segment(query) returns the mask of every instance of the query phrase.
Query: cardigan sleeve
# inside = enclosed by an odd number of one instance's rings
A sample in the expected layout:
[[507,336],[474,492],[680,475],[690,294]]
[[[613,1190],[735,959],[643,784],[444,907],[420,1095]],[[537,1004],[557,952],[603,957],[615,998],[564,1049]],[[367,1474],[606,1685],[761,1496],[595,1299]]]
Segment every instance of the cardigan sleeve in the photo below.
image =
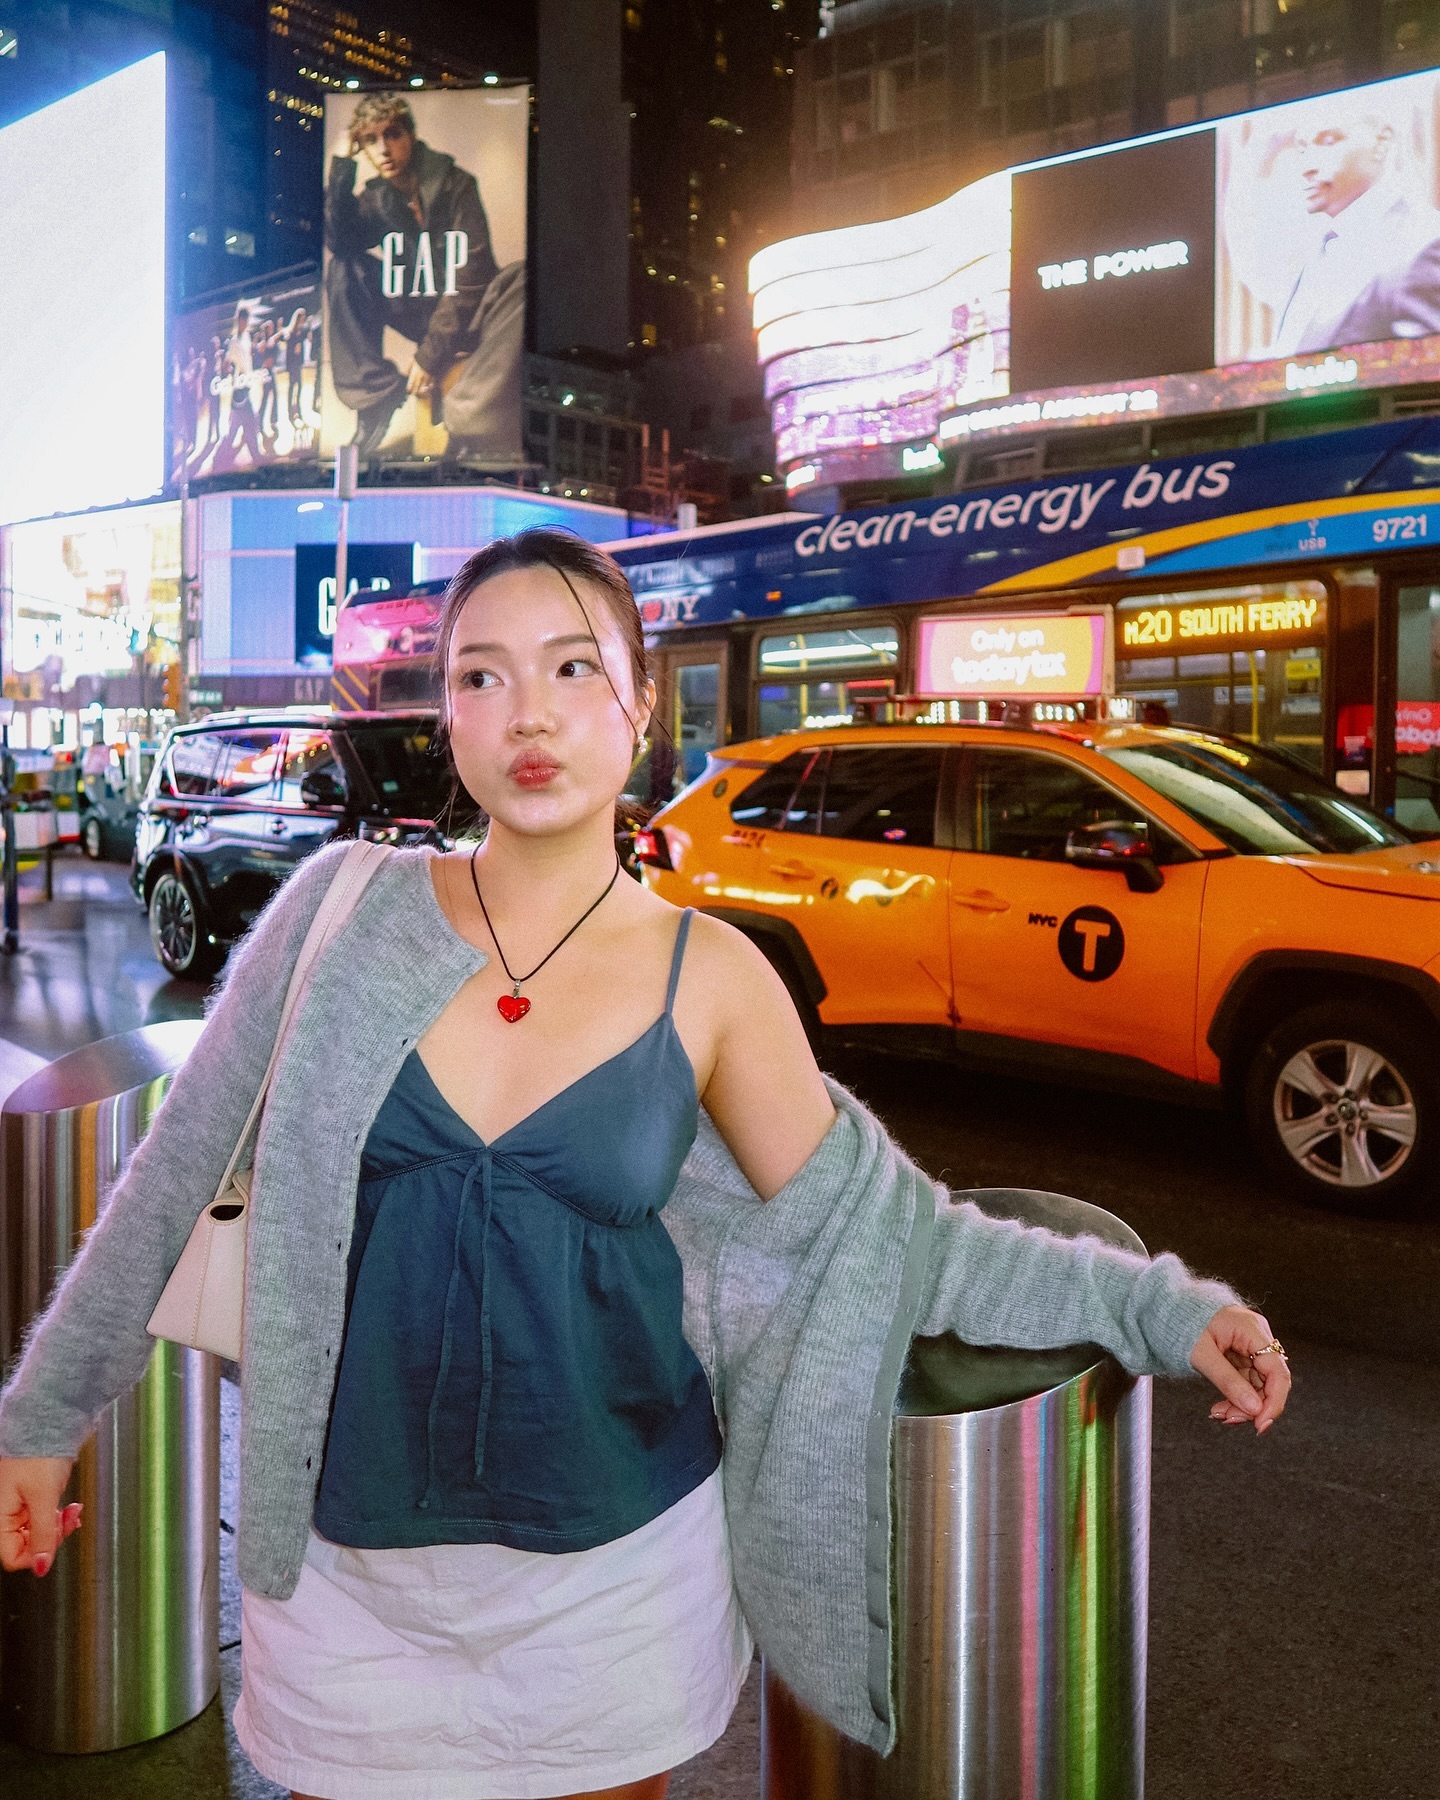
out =
[[1093,1342],[1108,1350],[1132,1373],[1191,1375],[1190,1353],[1208,1322],[1223,1306],[1240,1303],[1236,1294],[1221,1282],[1196,1278],[1173,1253],[1150,1259],[1087,1236],[1070,1239],[1045,1229],[985,1215],[972,1202],[956,1203],[938,1195],[935,1229],[915,1331],[923,1336],[953,1332],[970,1344],[1038,1349]]
[[176,1074],[147,1134],[135,1151],[41,1318],[36,1322],[0,1399],[0,1456],[73,1456],[88,1436],[99,1413],[142,1376],[154,1345],[145,1325],[202,1209],[211,1200],[259,1087],[273,1046],[286,987],[302,942],[348,846],[334,845],[307,860],[277,895],[234,951],[195,1048]]

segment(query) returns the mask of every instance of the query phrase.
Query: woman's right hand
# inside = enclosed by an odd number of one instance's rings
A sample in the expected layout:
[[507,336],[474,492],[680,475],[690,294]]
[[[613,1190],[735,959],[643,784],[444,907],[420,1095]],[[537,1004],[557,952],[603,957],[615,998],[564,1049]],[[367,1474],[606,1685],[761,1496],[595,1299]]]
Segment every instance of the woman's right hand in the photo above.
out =
[[76,1502],[61,1509],[59,1504],[73,1465],[70,1458],[0,1458],[0,1567],[11,1572],[30,1568],[38,1578],[48,1573],[60,1543],[81,1525],[82,1507]]

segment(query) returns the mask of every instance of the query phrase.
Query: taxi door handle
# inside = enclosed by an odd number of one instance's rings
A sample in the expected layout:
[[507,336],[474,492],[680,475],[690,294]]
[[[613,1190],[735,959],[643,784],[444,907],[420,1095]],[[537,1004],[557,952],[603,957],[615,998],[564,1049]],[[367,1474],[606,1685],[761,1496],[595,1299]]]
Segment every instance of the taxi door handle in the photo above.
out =
[[988,889],[979,889],[966,892],[958,892],[953,895],[954,903],[982,912],[1000,913],[1009,910],[1010,903]]
[[770,871],[783,879],[804,880],[814,879],[815,871],[798,860],[792,859],[785,862],[770,865]]

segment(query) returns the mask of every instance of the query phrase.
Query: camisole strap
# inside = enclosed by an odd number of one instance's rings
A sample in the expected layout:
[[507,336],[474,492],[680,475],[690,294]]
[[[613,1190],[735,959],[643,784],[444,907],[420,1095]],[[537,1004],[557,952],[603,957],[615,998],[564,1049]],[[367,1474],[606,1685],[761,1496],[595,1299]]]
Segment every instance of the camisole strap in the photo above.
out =
[[691,921],[694,909],[686,908],[682,914],[672,959],[665,1009],[665,1016],[671,1015],[676,994]]

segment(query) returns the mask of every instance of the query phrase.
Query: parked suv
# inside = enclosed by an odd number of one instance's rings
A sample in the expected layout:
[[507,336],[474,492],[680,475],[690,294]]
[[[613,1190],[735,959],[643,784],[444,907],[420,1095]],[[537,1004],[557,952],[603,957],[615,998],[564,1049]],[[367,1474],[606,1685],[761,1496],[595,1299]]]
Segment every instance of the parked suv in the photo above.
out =
[[968,1063],[1215,1105],[1228,1097],[1245,1111],[1257,1147],[1274,1172],[1311,1199],[1366,1208],[1404,1192],[1433,1202],[1440,1161],[1440,842],[1421,843],[1287,756],[1244,741],[1188,730],[1093,724],[1031,730],[979,725],[849,728],[798,732],[728,749],[639,836],[646,881],[668,899],[722,916],[753,937],[785,979],[814,1035],[942,1055]]
[[213,973],[286,876],[308,855],[336,837],[364,836],[391,843],[444,843],[441,828],[452,795],[446,765],[436,747],[437,717],[433,711],[337,714],[322,710],[286,709],[280,711],[218,714],[172,733],[155,765],[140,809],[131,874],[131,887],[148,912],[152,942],[161,964],[173,975],[200,979]]

